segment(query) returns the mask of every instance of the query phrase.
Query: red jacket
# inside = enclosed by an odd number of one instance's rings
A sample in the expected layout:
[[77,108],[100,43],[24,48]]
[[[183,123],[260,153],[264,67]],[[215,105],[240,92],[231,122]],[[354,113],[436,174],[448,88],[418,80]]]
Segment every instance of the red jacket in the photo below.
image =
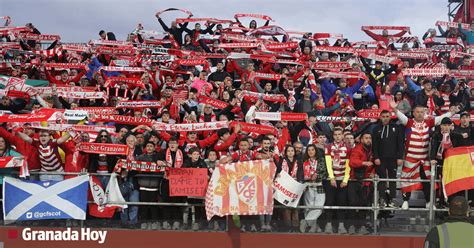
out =
[[[76,150],[76,145],[74,141],[70,140],[60,145],[60,148],[64,150],[65,156],[65,162],[64,171],[67,172],[80,172],[84,168],[88,168],[89,164],[89,158],[88,154],[81,152],[77,152],[76,162],[76,166],[73,165],[74,154]],[[68,178],[76,177],[74,176],[65,176],[66,180]]]
[[19,137],[15,136],[14,135],[3,128],[0,128],[0,136],[4,138],[6,141],[15,146],[15,150],[25,156],[28,163],[28,166],[29,170],[40,170],[41,168],[40,162],[39,159],[39,154],[37,149],[29,143],[25,141]]
[[350,179],[366,179],[371,177],[375,172],[375,167],[373,166],[368,167],[362,164],[364,162],[369,161],[373,162],[373,158],[372,149],[366,150],[362,144],[358,144],[357,146],[352,149],[350,154],[349,161],[349,165],[351,169],[350,174]]

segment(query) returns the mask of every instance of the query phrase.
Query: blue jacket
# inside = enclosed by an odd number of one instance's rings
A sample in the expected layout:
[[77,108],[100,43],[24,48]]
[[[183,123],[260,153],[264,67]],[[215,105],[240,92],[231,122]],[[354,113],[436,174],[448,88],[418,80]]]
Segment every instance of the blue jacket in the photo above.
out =
[[459,24],[459,31],[465,35],[467,44],[470,45],[474,44],[474,30],[466,30],[461,27],[461,24]]
[[[329,83],[331,82],[325,78],[321,83],[321,89],[323,97],[325,103],[327,103],[334,94],[337,88],[333,83]],[[364,81],[363,79],[360,79],[357,83],[352,86],[344,88],[341,88],[341,93],[346,94],[352,99],[353,98],[353,94],[359,90],[362,85],[363,85]]]
[[[90,80],[92,80],[93,74],[98,71],[101,66],[103,66],[103,65],[95,56],[92,60],[92,62],[88,64],[89,71],[86,73],[86,77]],[[105,73],[108,77],[113,76],[118,76],[121,74],[118,72],[105,72]]]

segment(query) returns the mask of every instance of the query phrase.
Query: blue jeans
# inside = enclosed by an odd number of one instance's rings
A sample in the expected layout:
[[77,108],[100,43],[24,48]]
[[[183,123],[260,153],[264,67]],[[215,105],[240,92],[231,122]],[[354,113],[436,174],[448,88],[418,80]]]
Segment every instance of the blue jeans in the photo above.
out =
[[[121,213],[121,220],[123,224],[136,224],[138,219],[138,206],[136,205],[128,205],[128,208],[123,209]],[[126,192],[122,192],[124,199],[128,202],[139,202],[139,191],[135,189],[133,189],[133,185],[131,182],[127,181],[122,183],[124,184],[120,186],[122,191],[128,191]]]
[[110,175],[106,175],[102,176],[97,176],[97,178],[100,182],[101,183],[102,187],[104,190],[105,191],[110,179]]

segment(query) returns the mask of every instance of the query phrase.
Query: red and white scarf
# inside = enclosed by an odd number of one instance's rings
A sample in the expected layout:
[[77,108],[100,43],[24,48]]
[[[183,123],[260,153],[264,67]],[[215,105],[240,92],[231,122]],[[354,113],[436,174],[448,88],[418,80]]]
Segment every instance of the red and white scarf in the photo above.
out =
[[251,14],[239,13],[234,15],[234,18],[239,18],[246,17],[259,19],[272,21],[274,20],[270,17],[266,15],[258,14]]
[[271,94],[257,93],[249,91],[244,90],[242,93],[243,97],[246,98],[256,101],[261,98],[266,101],[275,102],[283,102],[283,103],[287,102],[287,100],[285,96],[281,94]]
[[179,149],[177,149],[174,163],[174,167],[172,166],[173,164],[173,162],[171,154],[171,150],[168,148],[166,151],[166,161],[168,166],[170,167],[177,168],[181,168],[183,164],[183,154],[181,150]]
[[374,60],[389,64],[399,64],[401,61],[399,59],[391,57],[389,57],[378,55],[374,53],[369,53],[363,52],[365,53],[361,53],[360,56],[365,58]]
[[101,40],[92,40],[88,43],[90,44],[93,45],[99,45],[116,46],[132,46],[132,43],[127,41],[119,41],[109,40],[105,40],[99,39]]
[[103,66],[99,68],[101,69],[100,70],[110,71],[127,72],[145,72],[146,70],[146,68],[140,67],[123,67],[107,66]]
[[162,102],[160,101],[138,101],[122,100],[117,103],[116,108],[127,108],[134,109],[153,108],[161,108],[162,106]]
[[167,9],[159,11],[155,14],[157,16],[161,15],[163,13],[171,11],[180,11],[190,16],[194,15],[193,14],[193,13],[185,9],[173,8],[167,8]]
[[98,114],[99,115],[94,115],[90,116],[90,121],[93,122],[113,122],[121,124],[134,125],[144,125],[151,126],[152,124],[152,120],[147,118],[139,117],[135,117],[118,115],[114,115]]
[[266,134],[276,134],[277,132],[277,130],[272,126],[268,126],[250,123],[244,122],[240,122],[234,121],[230,123],[231,127],[235,127],[238,124],[240,124],[242,133],[243,132],[249,133]]
[[293,164],[291,172],[290,171],[289,165],[287,161],[287,159],[283,159],[282,164],[282,170],[286,172],[292,177],[296,179],[298,167],[298,164],[296,160],[295,160],[292,162]]
[[95,49],[95,53],[99,54],[114,55],[122,55],[131,56],[135,55],[135,51],[133,47],[131,46],[118,46],[112,47],[100,46]]
[[60,40],[60,36],[58,35],[37,34],[31,33],[19,33],[17,36],[18,38],[23,39],[29,40],[44,41],[51,41]]
[[222,128],[228,128],[228,124],[227,121],[215,121],[211,122],[191,123],[172,124],[168,124],[160,122],[154,122],[152,127],[156,130],[161,131],[182,132],[201,131],[205,131],[218,130]]
[[118,113],[117,109],[114,107],[80,107],[72,109],[75,110],[80,110],[88,112],[89,115],[117,115]]
[[81,143],[77,145],[77,150],[82,152],[94,154],[119,155],[127,155],[128,153],[129,147],[126,145],[119,144],[101,143]]
[[[436,22],[436,26],[442,26],[452,28],[458,28],[459,23],[455,22],[438,21]],[[461,28],[464,29],[469,30],[470,28],[470,24],[465,23],[461,23]]]
[[63,114],[61,111],[53,111],[49,109],[46,111],[47,110],[42,110],[29,114],[23,114],[1,115],[0,117],[0,122],[52,122],[62,118]]
[[165,171],[167,166],[164,165],[164,163],[147,162],[124,159],[120,159],[119,161],[118,159],[116,166],[114,167],[114,171],[120,172],[123,168],[129,171],[134,170],[132,171],[147,172],[163,172]]
[[311,64],[311,68],[313,69],[320,70],[337,70],[350,69],[351,67],[349,63],[347,62],[316,62]]
[[318,164],[316,159],[312,159],[310,158],[309,160],[304,162],[303,166],[304,170],[304,179],[307,180],[311,180],[316,173]]
[[411,68],[403,69],[402,72],[403,75],[412,76],[425,76],[438,77],[442,77],[445,75],[449,74],[449,70],[443,67],[439,67],[437,68]]
[[343,39],[343,35],[342,34],[326,33],[316,33],[313,35],[313,39],[326,39],[330,38],[337,39]]
[[307,113],[303,113],[283,112],[255,112],[255,119],[270,121],[304,121],[308,119],[308,117]]
[[86,68],[86,64],[78,63],[45,63],[44,66],[46,70],[51,70],[52,68],[59,69],[81,69],[85,70]]
[[15,168],[20,167],[20,177],[25,177],[29,176],[29,171],[27,163],[23,157],[19,157],[8,156],[4,157],[0,157],[0,168]]
[[115,77],[112,77],[108,78],[104,85],[104,87],[115,87],[116,85],[125,84],[130,88],[132,88],[132,89],[136,87],[143,88],[145,88],[145,86],[143,82],[140,78],[129,78]]

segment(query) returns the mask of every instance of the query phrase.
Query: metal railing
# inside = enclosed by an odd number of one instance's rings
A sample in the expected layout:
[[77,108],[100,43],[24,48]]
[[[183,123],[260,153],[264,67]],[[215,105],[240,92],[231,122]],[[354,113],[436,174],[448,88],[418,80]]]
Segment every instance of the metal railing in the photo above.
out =
[[[309,209],[332,210],[367,210],[372,211],[373,231],[374,236],[379,234],[378,225],[379,218],[378,215],[380,211],[409,211],[428,212],[430,229],[434,226],[435,212],[446,212],[447,209],[434,209],[435,199],[435,183],[440,183],[440,180],[435,180],[434,176],[429,179],[396,179],[380,178],[376,176],[372,178],[361,180],[352,180],[350,181],[368,182],[372,182],[371,186],[373,194],[373,201],[372,206],[299,206],[291,209]],[[378,187],[380,182],[420,182],[424,183],[429,182],[430,188],[430,200],[428,208],[413,208],[405,209],[390,207],[382,207],[379,203],[379,194]],[[126,202],[127,205],[147,206],[184,207],[204,207],[204,203],[187,203],[165,202]],[[81,175],[108,176],[112,173],[98,173],[76,172],[44,172],[32,171],[30,175],[70,175],[68,176]],[[162,177],[161,175],[145,174],[138,174],[133,177],[141,176],[139,177]],[[283,205],[275,205],[274,208],[289,208]],[[435,167],[431,167],[431,175],[435,175]],[[123,204],[123,202],[108,202],[111,204]],[[305,183],[309,186],[317,185],[314,183]],[[85,223],[81,220],[81,228]],[[88,203],[94,203],[94,201],[88,201]],[[18,172],[14,172],[11,174],[18,174]],[[4,201],[0,198],[0,202]]]

